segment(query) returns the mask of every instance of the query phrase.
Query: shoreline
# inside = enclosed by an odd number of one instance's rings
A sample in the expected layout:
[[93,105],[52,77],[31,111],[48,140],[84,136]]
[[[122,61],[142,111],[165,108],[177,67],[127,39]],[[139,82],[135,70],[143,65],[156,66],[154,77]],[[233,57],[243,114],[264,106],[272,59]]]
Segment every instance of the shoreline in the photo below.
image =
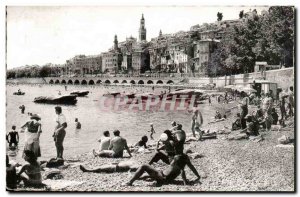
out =
[[[212,191],[216,192],[221,191],[285,191],[290,192],[294,191],[294,148],[280,148],[275,146],[278,144],[277,139],[283,135],[294,137],[294,128],[288,128],[280,131],[274,130],[267,132],[261,132],[265,139],[259,142],[249,141],[251,140],[229,141],[225,139],[226,135],[218,135],[217,139],[190,142],[185,144],[185,150],[190,150],[205,156],[204,157],[191,159],[191,161],[201,176],[200,183],[184,186],[181,181],[181,176],[178,177],[175,184],[164,185],[161,187],[155,187],[155,182],[136,181],[133,186],[121,186],[121,184],[129,180],[133,173],[126,172],[124,173],[84,173],[79,169],[79,165],[83,164],[88,167],[94,167],[105,164],[129,160],[129,158],[112,159],[110,158],[95,158],[91,152],[75,155],[65,160],[74,160],[79,162],[69,162],[67,166],[61,168],[61,173],[64,178],[60,179],[66,183],[71,182],[69,186],[62,188],[56,185],[49,191],[75,191],[84,192],[88,191],[101,192],[107,191],[112,192],[130,191],[157,192],[169,191],[176,192],[188,192],[195,191],[199,192]],[[148,154],[134,154],[132,159],[136,160],[139,164],[147,163],[153,155],[154,151]],[[216,129],[229,125],[229,121],[214,123]],[[16,191],[46,191],[45,189],[21,188]],[[188,180],[193,180],[196,178],[187,167],[186,172]],[[163,169],[167,166],[161,163],[153,164],[154,168]]]

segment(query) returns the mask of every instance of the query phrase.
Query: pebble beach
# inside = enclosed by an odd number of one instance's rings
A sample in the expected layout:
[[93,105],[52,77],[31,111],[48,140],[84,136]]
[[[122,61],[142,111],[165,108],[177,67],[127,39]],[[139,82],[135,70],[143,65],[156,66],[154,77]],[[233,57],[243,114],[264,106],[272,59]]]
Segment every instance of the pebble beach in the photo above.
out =
[[[268,132],[260,132],[264,140],[257,142],[245,139],[241,140],[227,140],[227,134],[219,134],[216,139],[209,139],[202,141],[193,141],[186,143],[185,150],[190,152],[191,162],[195,166],[201,177],[200,182],[192,183],[184,186],[180,176],[171,184],[156,187],[154,181],[147,181],[137,180],[133,186],[122,186],[122,184],[128,181],[134,172],[116,173],[98,173],[82,172],[79,167],[80,163],[92,169],[93,168],[104,164],[115,163],[126,160],[132,159],[142,164],[148,162],[155,152],[155,149],[148,153],[134,153],[132,158],[113,159],[103,158],[95,158],[91,152],[75,156],[71,158],[66,158],[65,166],[60,167],[62,180],[50,180],[53,182],[58,181],[70,182],[70,184],[64,186],[60,185],[41,189],[27,188],[19,188],[18,191],[66,191],[70,192],[74,191],[85,192],[124,192],[128,191],[147,192],[161,192],[165,191],[178,192],[208,192],[231,191],[271,191],[275,192],[279,191],[292,192],[295,190],[294,185],[294,164],[295,160],[294,156],[294,146],[278,147],[278,138],[284,135],[294,138],[294,127],[287,127],[279,130],[275,129]],[[226,126],[230,127],[232,119],[228,119],[225,121],[216,123],[210,126],[216,129],[220,129]],[[191,171],[186,167],[186,172],[188,180],[192,181],[196,178]],[[154,164],[154,168],[165,169],[167,165],[159,162]],[[198,157],[192,157],[196,154],[201,155]]]

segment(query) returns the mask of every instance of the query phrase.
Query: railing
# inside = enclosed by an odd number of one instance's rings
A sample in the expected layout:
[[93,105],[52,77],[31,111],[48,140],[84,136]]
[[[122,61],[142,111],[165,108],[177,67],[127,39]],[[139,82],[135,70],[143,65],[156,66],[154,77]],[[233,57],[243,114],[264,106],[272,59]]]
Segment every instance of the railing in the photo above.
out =
[[107,78],[112,78],[116,77],[121,78],[130,78],[134,77],[139,78],[177,78],[193,78],[206,77],[206,76],[200,73],[147,73],[145,74],[96,74],[74,75],[64,75],[60,77],[64,77],[73,78],[84,77],[88,77]]

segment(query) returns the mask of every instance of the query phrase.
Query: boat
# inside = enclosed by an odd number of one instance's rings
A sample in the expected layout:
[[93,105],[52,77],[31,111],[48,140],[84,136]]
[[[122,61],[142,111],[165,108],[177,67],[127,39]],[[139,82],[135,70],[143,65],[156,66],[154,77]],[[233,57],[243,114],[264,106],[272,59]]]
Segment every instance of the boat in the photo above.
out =
[[83,97],[88,95],[89,93],[89,91],[74,91],[69,94],[71,95],[77,95],[79,97]]
[[13,95],[25,95],[25,92],[14,92]]
[[34,100],[35,103],[54,104],[58,104],[71,105],[75,105],[77,101],[76,97],[78,96],[74,95],[64,95],[66,96],[49,97],[44,96],[36,97]]
[[115,96],[122,94],[119,92],[111,92],[113,93],[107,93],[102,95],[105,96],[110,96],[117,97]]

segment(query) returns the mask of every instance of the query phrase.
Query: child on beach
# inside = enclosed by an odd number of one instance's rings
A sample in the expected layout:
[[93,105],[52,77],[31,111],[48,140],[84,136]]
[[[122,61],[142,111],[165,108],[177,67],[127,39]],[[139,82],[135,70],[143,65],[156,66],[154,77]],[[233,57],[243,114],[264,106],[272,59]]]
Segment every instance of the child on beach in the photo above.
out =
[[153,135],[155,132],[154,127],[152,122],[150,125],[150,131],[147,132],[150,132],[150,137],[153,141],[154,140]]

